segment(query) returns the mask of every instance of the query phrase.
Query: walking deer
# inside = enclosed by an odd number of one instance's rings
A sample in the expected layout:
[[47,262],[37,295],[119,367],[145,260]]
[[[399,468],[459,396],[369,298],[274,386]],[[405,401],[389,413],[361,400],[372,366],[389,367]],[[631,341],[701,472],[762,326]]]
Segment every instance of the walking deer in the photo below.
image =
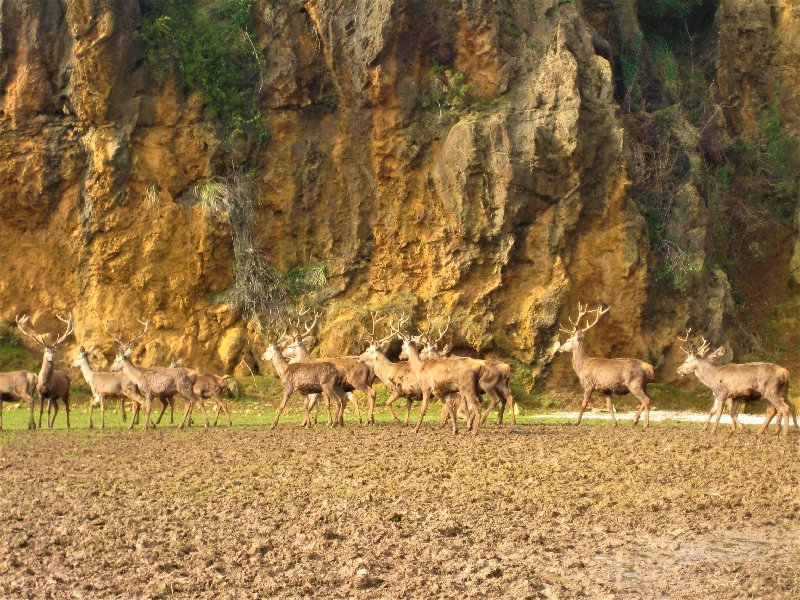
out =
[[[306,347],[306,341],[313,330],[320,313],[315,312],[313,320],[310,325],[306,320],[304,333],[300,328],[300,320],[305,313],[300,311],[292,332],[293,335],[288,338],[289,343],[283,351],[285,356],[292,362],[314,362],[321,361],[333,364],[342,373],[342,387],[354,404],[357,412],[359,423],[362,422],[360,407],[354,394],[357,390],[366,396],[368,405],[366,424],[374,424],[374,408],[376,395],[372,386],[375,378],[375,374],[372,368],[355,356],[327,357],[316,359],[311,356]],[[309,396],[308,402],[312,408],[318,399]]]
[[23,401],[27,403],[29,408],[29,414],[28,429],[35,429],[36,427],[34,416],[35,404],[33,395],[36,389],[38,379],[35,374],[27,371],[13,371],[0,373],[0,431],[3,427],[3,419],[2,402],[10,402]]
[[[570,336],[559,348],[558,353],[571,352],[573,368],[579,379],[584,391],[583,399],[576,424],[579,424],[594,391],[602,391],[605,396],[607,408],[611,415],[613,425],[617,425],[611,396],[631,393],[637,397],[641,403],[634,419],[634,427],[638,422],[644,410],[644,428],[648,428],[651,400],[647,393],[647,385],[655,380],[653,365],[637,359],[619,358],[612,359],[588,357],[585,349],[584,336],[587,331],[596,325],[600,317],[609,311],[611,307],[590,310],[578,303],[578,317],[574,321],[569,317],[573,329],[559,328]],[[595,313],[594,321],[590,323],[588,317],[584,327],[579,326],[582,318],[591,312]]]
[[[481,424],[485,423],[488,416],[497,406],[498,409],[498,424],[502,426],[505,409],[508,404],[510,411],[512,424],[516,424],[516,418],[513,395],[510,390],[511,367],[506,363],[492,359],[474,359],[484,362],[484,369],[481,376],[478,393],[482,395],[487,393],[492,399],[487,409],[482,413]],[[450,324],[449,316],[446,325],[438,328],[439,335],[437,339],[432,339],[432,326],[441,317],[435,317],[428,321],[428,329],[421,333],[420,341],[424,344],[419,356],[424,360],[435,358],[447,358],[452,347],[449,343],[440,351],[437,346],[443,338]],[[463,398],[457,403],[457,414],[469,415],[469,407]],[[440,421],[445,424],[450,414],[443,410]]]
[[138,401],[136,387],[124,373],[99,372],[92,369],[86,350],[81,346],[76,357],[70,366],[79,368],[92,393],[92,397],[90,401],[89,422],[89,429],[93,428],[93,411],[96,404],[100,405],[101,419],[101,429],[104,429],[105,403],[106,398],[116,398],[120,400],[123,421],[126,421],[125,402],[126,398],[130,400],[134,407]]
[[[296,391],[304,395],[320,393],[328,404],[333,400],[337,409],[335,418],[331,424],[334,426],[342,422],[343,402],[342,373],[331,363],[326,361],[304,362],[290,364],[284,356],[278,341],[285,337],[287,329],[279,336],[275,336],[273,331],[268,332],[270,336],[270,341],[262,357],[264,361],[272,362],[275,369],[281,381],[283,389],[283,396],[270,429],[275,428],[284,409],[291,395]],[[305,426],[310,426],[310,414],[307,402],[304,406],[306,415]]]
[[[152,399],[158,397],[170,397],[178,394],[183,398],[186,404],[186,409],[179,428],[183,428],[187,423],[196,402],[200,404],[205,416],[205,426],[209,425],[208,417],[203,401],[195,396],[193,389],[194,380],[186,369],[181,368],[156,370],[139,367],[131,361],[132,351],[148,331],[149,327],[149,321],[140,322],[144,328],[141,334],[125,343],[109,332],[107,319],[105,325],[107,333],[111,336],[115,343],[118,351],[118,355],[111,367],[112,371],[122,371],[137,387],[140,393],[144,398],[144,406],[145,418],[143,428],[155,428],[156,424],[151,421]],[[132,417],[131,428],[135,421]],[[138,404],[134,412],[139,410]]]
[[[70,378],[66,373],[53,370],[58,347],[73,333],[73,318],[71,312],[67,318],[56,315],[59,320],[65,323],[65,331],[57,337],[53,344],[47,344],[41,336],[25,330],[25,326],[29,320],[28,314],[22,317],[16,316],[16,322],[21,333],[32,340],[43,349],[42,365],[39,374],[36,388],[40,398],[39,415],[39,428],[41,424],[44,400],[48,401],[48,429],[53,427],[59,409],[58,404],[58,398],[62,400],[65,409],[67,427],[70,428],[70,409],[69,405],[70,389]],[[51,418],[51,408],[53,408],[53,413]]]
[[[703,338],[699,349],[696,345],[688,346],[689,330],[684,338],[678,337],[681,350],[686,354],[686,358],[677,371],[679,375],[684,376],[694,373],[703,384],[710,388],[715,397],[716,419],[712,432],[716,434],[723,407],[729,399],[733,402],[730,409],[734,432],[743,428],[737,417],[739,403],[760,399],[768,401],[767,414],[758,434],[764,433],[774,415],[778,414],[778,432],[784,435],[788,434],[790,415],[795,414],[794,405],[788,400],[789,372],[781,366],[765,362],[743,363],[731,363],[719,366],[713,363],[726,349],[722,346],[709,355],[710,344]],[[795,427],[797,423],[795,415]]]
[[396,327],[393,323],[390,328],[403,342],[403,354],[407,356],[412,370],[422,391],[422,402],[419,419],[415,428],[415,434],[419,431],[431,396],[437,397],[447,406],[453,421],[453,432],[457,434],[457,420],[453,404],[448,398],[453,394],[461,394],[473,409],[469,426],[473,434],[477,436],[480,426],[481,404],[478,392],[478,381],[482,373],[483,365],[473,359],[458,357],[423,361],[419,356],[419,342],[401,331],[408,318],[401,316]]
[[[228,381],[235,379],[231,376],[219,376],[211,374],[207,374],[201,375],[195,371],[193,372],[197,373],[193,388],[195,395],[202,399],[214,399],[216,407],[216,412],[213,424],[216,428],[220,412],[223,412],[227,418],[229,426],[232,426],[232,421],[227,401],[225,397],[230,394],[230,390],[228,386]],[[183,368],[182,360],[172,360],[169,368]]]

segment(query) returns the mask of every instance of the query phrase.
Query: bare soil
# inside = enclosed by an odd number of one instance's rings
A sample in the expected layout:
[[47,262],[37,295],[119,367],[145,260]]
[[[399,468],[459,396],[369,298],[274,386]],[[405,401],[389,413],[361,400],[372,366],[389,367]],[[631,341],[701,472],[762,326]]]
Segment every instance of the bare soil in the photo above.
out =
[[206,430],[8,432],[0,435],[0,598],[164,597],[223,598],[293,597],[724,598],[800,598],[800,485],[798,481],[798,435],[786,439],[722,433],[714,438],[688,426],[657,426],[647,432],[629,427],[530,425],[501,428],[489,425],[480,437],[456,436],[429,425],[416,437],[400,425],[304,431],[290,424],[271,431],[259,426]]

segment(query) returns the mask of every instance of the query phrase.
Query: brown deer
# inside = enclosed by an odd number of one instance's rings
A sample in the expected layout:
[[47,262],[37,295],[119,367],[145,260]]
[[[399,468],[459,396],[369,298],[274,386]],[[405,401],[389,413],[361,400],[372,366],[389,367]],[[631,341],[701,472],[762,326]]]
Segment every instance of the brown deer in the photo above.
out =
[[13,371],[9,372],[0,373],[0,431],[3,426],[2,402],[12,402],[23,401],[27,403],[29,408],[29,416],[28,429],[35,429],[36,425],[34,417],[35,403],[33,396],[37,386],[38,379],[35,374],[27,371]]
[[[502,425],[504,413],[507,405],[509,406],[512,424],[516,425],[516,418],[513,395],[510,390],[511,367],[506,363],[492,359],[474,359],[484,362],[484,369],[479,384],[479,394],[489,394],[492,399],[491,403],[481,417],[481,424],[485,423],[488,416],[497,406],[498,409],[498,425]],[[427,330],[421,333],[421,340],[424,344],[419,356],[424,360],[432,358],[447,358],[452,348],[451,344],[447,344],[442,350],[438,350],[438,344],[443,338],[450,324],[449,316],[444,327],[438,327],[439,335],[437,339],[432,339],[432,326],[440,317],[436,317],[430,321]],[[462,397],[457,406],[457,414],[462,415],[469,415],[469,408]],[[439,420],[444,425],[449,417],[449,412],[443,410]]]
[[93,411],[96,404],[100,406],[101,418],[101,429],[104,429],[105,404],[106,398],[120,398],[123,422],[127,420],[125,408],[125,400],[130,399],[134,407],[138,401],[137,397],[138,391],[133,383],[122,373],[98,372],[92,369],[86,350],[81,346],[75,359],[71,364],[72,367],[79,368],[92,393],[92,397],[90,401],[89,422],[89,429],[93,428]]
[[[406,411],[404,423],[407,427],[409,422],[411,406],[413,401],[422,400],[423,394],[417,378],[408,361],[391,362],[386,356],[387,343],[395,336],[394,332],[378,341],[376,331],[377,324],[385,317],[378,317],[377,313],[371,313],[372,319],[372,331],[366,339],[368,346],[364,353],[360,354],[359,359],[367,363],[389,392],[389,396],[386,402],[386,407],[390,414],[393,421],[400,422],[392,406],[397,399],[402,397],[406,399]],[[450,409],[445,407],[442,412],[446,412]]]
[[[292,362],[312,362],[319,361],[331,363],[342,373],[342,387],[350,399],[354,402],[360,424],[362,422],[360,408],[354,394],[355,390],[361,392],[366,396],[368,404],[367,424],[374,424],[374,408],[376,395],[372,386],[375,378],[375,374],[372,368],[355,356],[327,357],[319,359],[312,358],[305,345],[318,319],[319,313],[315,312],[310,326],[306,320],[304,333],[300,329],[300,320],[306,313],[301,311],[291,335],[288,339],[290,343],[283,350],[285,356]],[[310,408],[312,408],[318,398],[309,397]]]
[[[336,425],[342,423],[344,389],[342,387],[342,374],[334,365],[327,361],[304,362],[290,364],[284,356],[278,341],[284,338],[286,334],[286,329],[283,334],[275,337],[274,332],[269,332],[271,340],[262,356],[263,361],[272,362],[275,369],[281,381],[283,389],[283,396],[270,429],[274,429],[291,395],[296,391],[304,395],[320,393],[328,404],[333,400],[337,409],[335,418],[331,424]],[[305,426],[310,426],[310,416],[308,402],[304,406],[306,415]]]
[[396,327],[393,323],[390,330],[403,340],[403,354],[407,357],[412,370],[422,391],[422,402],[419,419],[415,428],[415,433],[419,432],[431,396],[435,396],[447,406],[453,421],[453,432],[457,433],[457,420],[453,404],[450,400],[452,394],[461,394],[473,408],[469,425],[473,435],[477,435],[480,427],[481,404],[478,392],[478,381],[482,375],[483,365],[474,359],[459,357],[423,361],[419,354],[419,342],[401,331],[408,318],[401,316]]
[[[43,349],[42,365],[38,376],[37,389],[40,398],[39,417],[39,428],[41,424],[44,400],[48,401],[48,428],[52,428],[59,410],[58,399],[62,400],[65,409],[67,427],[70,428],[70,409],[69,405],[70,389],[70,378],[66,373],[53,370],[58,347],[73,333],[73,318],[71,312],[67,318],[57,315],[58,319],[65,323],[65,331],[57,337],[53,344],[47,344],[41,336],[25,330],[25,326],[29,320],[28,314],[22,317],[16,316],[16,322],[21,333],[32,340]],[[51,407],[54,409],[51,417]]]
[[[201,375],[197,373],[193,388],[195,395],[202,399],[214,399],[216,407],[216,412],[213,424],[216,428],[220,412],[224,412],[230,426],[232,426],[232,421],[226,397],[231,394],[228,385],[228,381],[235,379],[231,376],[219,376],[211,374],[207,374]],[[182,360],[171,360],[170,368],[183,368]]]
[[[637,359],[619,358],[612,359],[588,357],[585,349],[584,334],[596,324],[601,316],[609,311],[611,307],[589,310],[579,303],[577,319],[573,321],[571,317],[572,329],[559,328],[571,336],[559,348],[558,353],[571,352],[573,368],[579,379],[584,391],[583,399],[576,424],[579,424],[594,391],[602,391],[605,396],[607,408],[611,415],[613,425],[617,425],[611,396],[631,393],[637,397],[641,403],[634,419],[634,427],[638,422],[644,410],[644,428],[648,428],[651,400],[647,393],[647,385],[655,380],[653,365]],[[586,327],[580,327],[581,319],[589,312],[595,312],[595,319],[590,324],[588,318]]]
[[[170,397],[178,394],[184,399],[186,406],[184,417],[178,428],[183,428],[187,423],[196,402],[200,404],[205,416],[205,426],[209,425],[208,416],[202,399],[198,399],[193,390],[194,380],[188,370],[180,368],[155,370],[140,367],[134,364],[131,360],[132,351],[148,331],[149,327],[149,321],[140,322],[144,327],[143,332],[138,336],[125,343],[111,334],[108,328],[108,318],[106,324],[106,330],[117,346],[118,354],[111,368],[112,371],[122,371],[137,387],[140,393],[144,398],[144,407],[145,416],[143,428],[155,428],[156,424],[151,420],[152,400],[157,397]],[[130,426],[132,428],[135,421],[135,414]],[[136,413],[140,409],[137,402]]]
[[[710,344],[703,337],[701,346],[683,347],[684,343],[688,344],[690,329],[684,338],[678,338],[681,343],[680,347],[687,357],[677,370],[679,375],[684,376],[694,373],[703,384],[710,388],[715,397],[716,419],[712,432],[716,434],[723,407],[730,399],[732,403],[730,409],[734,432],[743,428],[737,417],[739,403],[762,398],[768,402],[766,419],[757,434],[763,433],[776,413],[778,414],[778,432],[788,436],[790,416],[795,413],[793,404],[788,400],[789,372],[781,366],[764,362],[745,363],[713,364],[726,350],[722,346],[709,355]],[[795,427],[797,423],[795,415]]]

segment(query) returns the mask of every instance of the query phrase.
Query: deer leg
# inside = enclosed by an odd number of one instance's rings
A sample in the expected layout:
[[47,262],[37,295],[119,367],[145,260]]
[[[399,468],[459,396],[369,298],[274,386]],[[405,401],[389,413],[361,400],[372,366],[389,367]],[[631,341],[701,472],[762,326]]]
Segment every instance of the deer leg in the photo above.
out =
[[99,403],[99,399],[97,395],[93,395],[90,400],[89,420],[88,427],[89,429],[93,429],[93,411],[95,403]]
[[470,418],[470,428],[472,431],[473,435],[477,435],[480,429],[482,410],[482,405],[481,398],[477,393],[474,387],[468,386],[465,394],[462,392],[467,403],[467,407],[472,406],[473,412]]
[[[644,429],[649,429],[649,419],[651,400],[647,394],[645,388],[640,385],[635,385],[633,389],[629,388],[640,401],[641,403],[640,411],[644,409]],[[634,421],[634,425],[638,422],[638,418]]]
[[785,401],[788,407],[792,417],[795,429],[800,430],[798,424],[795,406],[788,398]]
[[282,400],[276,412],[275,418],[270,428],[271,429],[275,429],[275,428],[293,390],[289,387],[284,389],[284,392]]
[[584,413],[587,407],[593,392],[593,389],[585,389],[584,394],[583,400],[580,408],[578,417],[575,426],[579,425],[582,419]]
[[451,398],[445,401],[445,408],[453,424],[452,429],[454,435],[458,434],[457,419],[457,413],[455,405]]
[[100,401],[101,423],[101,429],[104,429],[105,423],[105,398],[104,396],[100,396]]
[[392,390],[386,402],[386,407],[390,414],[393,422],[400,422],[393,408],[393,403],[401,396],[396,390]]
[[123,395],[120,400],[120,404],[122,416],[122,421],[125,422],[127,421],[126,407],[125,404],[126,397]]
[[763,434],[767,429],[772,420],[776,413],[775,407],[770,403],[768,403],[764,422],[757,432],[757,436]]
[[374,413],[376,394],[375,390],[370,386],[368,386],[365,391],[367,398],[368,409],[367,424],[375,424]]
[[507,399],[510,416],[512,425],[516,425],[516,411],[514,399],[512,394],[508,385],[505,385],[504,393]]
[[724,405],[726,404],[727,398],[726,394],[722,393],[716,397],[716,408],[715,421],[714,425],[712,429],[712,434],[716,434]]
[[[54,427],[55,420],[59,410],[58,401],[56,397],[55,399],[48,399],[48,428],[51,429]],[[53,412],[51,417],[51,405],[53,408]]]
[[[25,400],[28,404],[29,410],[29,416],[28,429],[36,429],[35,414],[35,401],[32,395],[25,393],[23,396]],[[1,400],[0,403],[1,406]]]
[[44,403],[44,399],[40,393],[39,396],[39,411],[38,426],[41,430],[42,426],[42,420]]
[[159,425],[165,413],[168,406],[168,404],[165,398],[161,397],[159,399],[161,403],[161,410],[155,422],[158,426]]
[[349,400],[355,405],[356,410],[359,424],[363,424],[359,403],[356,397],[355,392],[349,392],[347,395]]
[[[71,428],[70,421],[70,417],[69,394],[69,390],[68,388],[64,400],[63,398],[66,414],[67,429]],[[788,423],[788,416],[787,421]]]
[[732,433],[736,433],[744,428],[738,418],[738,411],[740,404],[740,399],[728,399],[727,403],[728,405],[728,409],[732,422]]
[[716,397],[715,396],[714,402],[711,409],[708,414],[703,430],[705,432],[707,431],[711,421],[712,417],[716,412],[718,402]]
[[204,427],[207,428],[209,427],[210,423],[207,411],[202,396],[198,396],[191,404],[198,403],[204,415],[204,421],[205,419]]
[[606,402],[607,410],[611,416],[611,419],[614,427],[618,426],[617,420],[616,420],[614,408],[611,396],[606,394]]
[[418,433],[424,418],[426,412],[430,397],[430,392],[426,389],[423,393],[422,401],[419,418],[416,426],[414,432]]

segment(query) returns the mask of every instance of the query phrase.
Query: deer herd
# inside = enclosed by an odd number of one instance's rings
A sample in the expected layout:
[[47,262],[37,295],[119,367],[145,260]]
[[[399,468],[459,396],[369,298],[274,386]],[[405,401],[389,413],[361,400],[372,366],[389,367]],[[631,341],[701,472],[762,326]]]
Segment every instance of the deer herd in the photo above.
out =
[[[497,408],[499,425],[507,408],[513,424],[517,421],[510,385],[511,367],[502,361],[450,355],[451,347],[438,348],[449,327],[450,319],[440,326],[440,317],[433,318],[413,336],[408,330],[409,318],[404,315],[389,317],[372,313],[372,327],[365,339],[367,347],[361,355],[314,359],[308,350],[319,313],[301,309],[284,324],[264,328],[266,348],[261,359],[271,362],[281,382],[283,394],[271,427],[276,427],[287,404],[295,393],[302,395],[305,415],[302,425],[309,428],[316,420],[323,401],[330,426],[343,425],[346,402],[353,402],[359,421],[363,422],[357,392],[367,399],[366,424],[374,423],[376,378],[389,391],[386,407],[393,421],[399,421],[392,404],[402,397],[406,400],[405,422],[407,426],[413,401],[421,402],[415,432],[419,431],[432,397],[443,403],[440,421],[457,434],[459,419],[465,420],[467,429],[476,435],[489,414]],[[216,405],[215,426],[222,412],[231,426],[232,422],[226,398],[232,378],[201,374],[174,361],[170,367],[143,367],[132,360],[133,351],[149,330],[149,322],[141,321],[142,333],[125,342],[110,331],[108,318],[104,328],[117,349],[110,373],[93,370],[86,350],[81,346],[71,366],[79,369],[91,391],[89,427],[93,427],[94,406],[100,407],[100,428],[104,428],[106,400],[120,400],[123,420],[127,420],[125,404],[130,401],[133,412],[129,429],[142,417],[144,429],[158,425],[169,407],[171,423],[177,395],[186,403],[180,429],[191,423],[194,406],[198,403],[208,427],[209,418],[204,401],[213,399]],[[721,364],[726,349],[722,347],[709,354],[710,346],[702,337],[699,347],[690,342],[691,329],[679,341],[686,358],[676,371],[682,376],[693,374],[714,393],[714,402],[705,424],[706,430],[715,416],[714,434],[726,405],[735,431],[744,429],[737,416],[740,404],[762,399],[767,402],[767,412],[759,433],[763,433],[777,414],[779,434],[788,435],[791,418],[798,429],[795,407],[788,397],[789,372],[772,363]],[[632,393],[640,403],[633,425],[644,415],[644,428],[649,426],[651,401],[646,387],[655,380],[653,365],[634,358],[600,358],[587,356],[584,336],[610,308],[599,306],[595,310],[579,304],[576,318],[570,318],[571,328],[560,328],[569,338],[557,347],[559,353],[572,353],[572,365],[584,392],[576,424],[580,423],[594,391],[603,393],[613,425],[617,425],[612,396]],[[29,409],[28,428],[36,428],[34,393],[39,393],[39,428],[47,399],[48,427],[52,428],[62,402],[69,428],[70,376],[54,369],[58,349],[73,332],[73,317],[56,315],[65,327],[52,344],[30,328],[28,315],[15,318],[19,331],[44,352],[39,375],[26,371],[0,372],[0,409],[3,402],[25,402]],[[393,360],[386,354],[395,338],[402,347],[399,360]],[[153,402],[160,402],[160,414],[152,420]],[[377,330],[385,319],[388,330],[383,338]],[[486,394],[491,401],[484,411],[482,398]]]

